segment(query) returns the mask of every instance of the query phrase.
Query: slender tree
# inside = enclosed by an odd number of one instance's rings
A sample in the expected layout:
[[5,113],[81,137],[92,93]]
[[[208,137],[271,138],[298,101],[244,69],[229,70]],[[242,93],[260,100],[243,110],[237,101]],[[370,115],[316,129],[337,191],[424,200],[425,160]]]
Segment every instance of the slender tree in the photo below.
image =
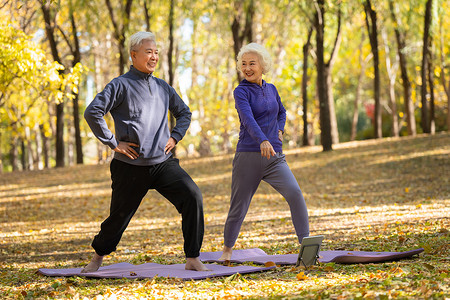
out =
[[393,64],[390,57],[390,50],[386,31],[382,29],[382,35],[385,52],[385,58],[386,70],[388,75],[389,81],[389,91],[388,91],[392,120],[391,133],[393,137],[399,137],[399,129],[397,109],[396,101],[395,88],[396,81],[398,69],[398,55],[395,55],[395,59]]
[[326,65],[324,59],[324,45],[325,23],[324,15],[325,15],[324,0],[318,0],[315,3],[315,20],[316,42],[317,70],[317,88],[319,100],[320,114],[321,138],[321,143],[324,151],[328,151],[332,150],[332,142],[331,125],[329,105],[327,80],[326,73]]
[[[53,11],[53,17],[52,14],[51,5],[52,5],[51,1],[40,0],[41,8],[45,24],[45,28],[46,36],[50,46],[51,53],[53,57],[53,60],[57,62],[62,65],[62,61],[57,47],[57,43],[55,30],[56,26],[54,19],[55,17],[56,11]],[[59,102],[61,103],[56,104],[56,167],[63,167],[65,164],[64,157],[65,157],[64,128],[64,102]],[[61,75],[64,70],[60,70]]]
[[302,92],[303,114],[302,119],[303,117],[303,140],[302,142],[303,146],[309,146],[313,144],[309,137],[310,135],[310,128],[308,120],[308,95],[307,91],[308,79],[308,61],[309,53],[311,49],[311,39],[313,31],[312,25],[308,31],[307,41],[303,46],[303,71],[301,91]]
[[119,57],[118,66],[120,75],[124,73],[125,67],[127,64],[127,60],[128,56],[125,45],[126,39],[126,34],[129,28],[131,11],[133,0],[124,0],[118,1],[120,4],[119,12],[117,14],[121,17],[117,21],[116,13],[110,0],[104,0],[107,7],[111,22],[113,26],[113,35],[117,43]]
[[[168,68],[169,82],[168,82],[170,86],[173,86],[174,82],[175,72],[174,61],[173,63],[174,57],[174,18],[175,0],[170,0],[170,7],[168,20],[169,28],[169,47],[167,55],[168,63]],[[170,129],[171,130],[175,127],[176,123],[175,119],[172,113],[170,112],[169,111]],[[177,154],[176,153],[176,148],[175,146],[172,150],[173,155]]]
[[[433,0],[427,0],[424,21],[423,46],[422,56],[421,77],[421,105],[422,103],[421,112],[421,126],[424,133],[430,133],[431,131],[430,126],[429,105],[427,99],[429,95],[427,87],[428,76],[431,62],[429,53],[430,51],[430,27],[432,20],[432,10]],[[432,84],[432,82],[429,83]],[[432,89],[432,87],[429,88]]]
[[331,129],[332,140],[333,144],[339,144],[339,135],[335,107],[333,89],[332,70],[334,65],[336,61],[342,38],[342,32],[341,27],[342,19],[341,2],[339,2],[338,5],[337,28],[336,35],[331,53],[328,62],[325,63],[325,67],[327,86],[326,84],[327,89],[329,106],[330,121]]
[[412,98],[412,92],[411,83],[409,79],[407,64],[406,49],[406,42],[405,33],[400,29],[402,28],[401,19],[397,18],[396,9],[394,6],[393,0],[389,0],[389,5],[391,17],[394,24],[394,29],[397,42],[399,60],[400,64],[401,75],[403,88],[403,93],[406,116],[407,128],[408,134],[413,136],[416,135],[416,125],[414,111],[414,106]]
[[[244,5],[244,0],[235,0],[234,5],[234,14],[233,21],[231,27],[232,34],[233,38],[233,47],[236,61],[238,53],[246,40],[249,43],[253,41],[253,32],[252,28],[255,11],[254,4],[254,0],[250,0],[246,8]],[[237,77],[239,83],[243,78],[241,73],[237,70]],[[242,19],[246,19],[243,22]]]
[[357,128],[359,113],[359,105],[361,98],[362,87],[366,69],[369,61],[372,59],[373,55],[372,52],[364,57],[362,49],[365,38],[365,34],[362,34],[361,40],[359,48],[360,56],[359,54],[360,70],[356,90],[354,104],[354,108],[352,120],[350,140],[352,141],[356,139],[357,132]]
[[[72,91],[73,99],[73,120],[75,136],[76,156],[76,164],[83,164],[83,155],[81,134],[80,125],[79,99],[78,90],[77,92]],[[77,26],[74,14],[75,9],[72,0],[70,0],[69,5],[69,16],[71,27],[73,43],[72,45],[67,37],[66,40],[73,57],[72,64],[72,68],[82,61],[81,60],[80,42],[79,42]]]
[[374,134],[375,138],[382,138],[382,125],[380,91],[380,79],[379,60],[378,39],[377,18],[377,14],[370,0],[366,0],[364,3],[365,15],[365,19],[367,28],[372,51],[373,56],[374,70],[374,98],[375,102],[374,125]]
[[151,16],[152,16],[150,11],[152,0],[143,0],[143,6],[145,17],[145,25],[146,31],[150,32],[151,30],[151,25],[150,27],[151,21]]
[[433,64],[432,51],[429,51],[429,56],[430,56],[429,60],[428,69],[428,81],[430,92],[430,111],[429,125],[430,133],[433,134],[435,133],[435,105],[434,84],[434,73]]
[[442,71],[441,74],[441,80],[447,99],[447,116],[446,121],[447,127],[447,131],[450,131],[450,78],[447,82],[446,72],[445,71],[447,67],[447,64],[445,58],[444,49],[444,45],[445,41],[444,40],[443,25],[442,18],[439,18],[439,31],[440,41],[439,45],[440,51],[440,66]]

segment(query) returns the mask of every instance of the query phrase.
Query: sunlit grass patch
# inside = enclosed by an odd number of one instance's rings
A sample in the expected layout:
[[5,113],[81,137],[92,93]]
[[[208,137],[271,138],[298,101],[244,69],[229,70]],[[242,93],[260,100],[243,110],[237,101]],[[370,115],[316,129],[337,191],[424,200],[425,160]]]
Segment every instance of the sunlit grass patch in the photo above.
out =
[[[6,299],[156,299],[292,299],[305,298],[338,299],[449,298],[450,274],[449,232],[450,224],[450,134],[378,140],[340,144],[331,153],[322,153],[320,147],[303,148],[286,151],[287,160],[301,187],[308,205],[311,234],[325,234],[322,250],[406,251],[421,247],[426,250],[418,256],[398,261],[375,264],[319,264],[308,271],[290,266],[279,266],[266,272],[194,281],[184,281],[172,278],[126,279],[50,278],[35,273],[40,268],[68,268],[84,266],[92,255],[91,241],[109,211],[110,182],[108,166],[78,166],[39,171],[2,174],[0,182],[0,295]],[[181,219],[175,208],[155,191],[147,194],[125,233],[117,251],[104,258],[107,265],[122,262],[137,264],[152,262],[163,264],[184,263]],[[298,253],[299,247],[286,201],[267,184],[263,183],[254,197],[236,245],[236,249],[260,248],[269,254]],[[181,159],[181,164],[197,182],[203,194],[205,217],[205,235],[202,251],[221,251],[223,241],[223,227],[229,207],[232,155],[196,159]]]

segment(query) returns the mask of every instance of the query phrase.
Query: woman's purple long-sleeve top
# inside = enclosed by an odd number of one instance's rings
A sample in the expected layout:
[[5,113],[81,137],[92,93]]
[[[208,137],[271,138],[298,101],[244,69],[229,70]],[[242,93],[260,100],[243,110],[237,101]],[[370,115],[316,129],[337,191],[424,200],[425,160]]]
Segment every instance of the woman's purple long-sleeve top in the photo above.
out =
[[260,144],[266,140],[270,142],[276,152],[282,152],[282,142],[278,137],[278,131],[282,129],[283,133],[286,120],[286,112],[276,88],[273,84],[266,83],[263,79],[262,87],[255,83],[251,83],[244,79],[234,91],[235,105],[239,115],[240,123],[240,128],[239,139],[236,150],[238,152],[260,152]]

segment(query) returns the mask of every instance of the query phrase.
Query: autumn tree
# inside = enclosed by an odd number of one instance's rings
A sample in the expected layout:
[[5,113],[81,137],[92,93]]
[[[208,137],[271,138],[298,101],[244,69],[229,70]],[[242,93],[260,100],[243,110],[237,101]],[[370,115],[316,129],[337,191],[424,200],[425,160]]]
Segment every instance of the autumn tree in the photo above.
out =
[[403,97],[406,115],[407,130],[409,135],[416,135],[416,124],[414,112],[414,105],[412,97],[412,89],[408,70],[407,55],[406,34],[402,28],[401,18],[398,17],[398,9],[392,0],[388,0],[391,18],[392,18],[397,44],[397,52],[399,57],[399,61],[401,74],[403,90]]
[[390,105],[389,105],[391,113],[392,118],[391,127],[391,134],[394,138],[399,136],[399,127],[397,107],[396,100],[395,87],[397,76],[399,60],[398,59],[398,55],[394,55],[394,59],[392,62],[390,55],[391,51],[390,50],[387,34],[385,29],[382,29],[382,36],[385,52],[385,59],[386,71],[388,76],[389,84],[388,90],[389,100]]
[[[446,119],[447,131],[450,131],[450,77],[447,81],[447,74],[449,68],[448,66],[448,62],[446,59],[446,50],[444,46],[447,40],[445,34],[449,34],[448,29],[445,33],[444,28],[444,12],[448,10],[449,5],[448,2],[445,2],[444,6],[439,8],[440,15],[438,23],[439,31],[439,54],[440,52],[439,59],[440,73],[440,77],[444,92],[446,96],[447,102],[447,115]],[[447,53],[449,51],[447,48]]]
[[324,58],[325,48],[324,50],[325,40],[325,0],[318,0],[315,6],[315,16],[314,20],[316,36],[316,41],[317,87],[319,100],[320,112],[321,143],[324,151],[328,151],[332,150],[332,131],[328,89],[327,72],[327,66]]
[[[174,16],[175,4],[175,0],[170,0],[170,5],[168,21],[169,27],[169,46],[167,54],[168,68],[169,81],[168,82],[170,86],[173,86],[174,82],[174,61],[173,63],[174,57]],[[175,126],[175,119],[172,113],[168,113],[170,114],[169,120],[170,118],[170,129],[172,130]],[[175,147],[171,152],[175,153]]]
[[366,35],[362,34],[359,46],[359,60],[358,58],[360,68],[358,76],[354,102],[353,105],[353,113],[352,120],[350,137],[350,141],[356,140],[357,131],[357,127],[359,115],[359,108],[362,96],[363,80],[365,76],[365,72],[367,68],[368,63],[373,57],[372,52],[366,55],[363,50],[363,45]]
[[[81,58],[80,41],[79,42],[77,23],[75,16],[75,11],[77,8],[74,3],[74,0],[69,0],[69,9],[70,31],[70,35],[63,34],[63,36],[73,57],[72,62],[72,68],[76,67],[81,62]],[[83,164],[83,153],[81,136],[80,123],[79,98],[78,87],[73,90],[72,96],[73,112],[73,122],[76,151],[76,164]]]
[[[116,41],[118,56],[118,71],[120,75],[124,73],[125,67],[127,65],[127,61],[128,55],[125,44],[126,42],[126,34],[129,28],[131,11],[133,0],[123,0],[111,2],[111,0],[104,0],[109,14],[110,19],[113,29],[113,35]],[[114,6],[118,4],[118,7]]]
[[311,48],[311,39],[313,31],[312,24],[308,31],[307,39],[305,43],[302,48],[303,58],[303,65],[302,74],[303,72],[301,87],[301,91],[303,107],[303,117],[302,115],[303,123],[303,133],[302,146],[309,146],[313,145],[313,140],[309,137],[312,136],[310,123],[308,119],[308,93],[307,89],[308,83],[308,64]]
[[[239,121],[234,104],[232,92],[242,78],[236,71],[236,54],[245,43],[256,42],[265,46],[272,55],[274,68],[264,79],[276,85],[287,112],[285,147],[292,147],[313,142],[314,134],[319,135],[324,151],[331,150],[333,143],[350,139],[370,138],[377,135],[376,128],[392,129],[392,136],[416,135],[416,119],[426,109],[431,132],[434,115],[436,131],[450,128],[450,113],[448,106],[450,91],[448,60],[450,48],[448,44],[450,20],[448,1],[433,0],[430,19],[426,19],[428,0],[399,2],[374,0],[350,1],[289,1],[265,0],[257,3],[253,0],[164,1],[160,0],[97,0],[31,1],[9,0],[0,3],[0,12],[5,22],[29,35],[52,62],[58,61],[65,69],[56,69],[61,83],[62,102],[56,101],[56,95],[38,85],[33,88],[13,82],[4,97],[0,125],[0,148],[8,171],[13,160],[15,168],[53,165],[55,159],[73,163],[75,151],[78,163],[92,161],[91,149],[97,145],[99,162],[109,162],[112,151],[96,141],[82,119],[77,119],[84,107],[111,79],[124,72],[129,63],[125,42],[131,32],[150,30],[155,33],[160,51],[160,61],[155,74],[173,85],[193,111],[191,126],[183,142],[177,148],[178,155],[211,155],[231,152],[238,139]],[[360,107],[379,97],[383,118],[372,131],[369,113]],[[87,77],[71,78],[74,84],[66,85],[70,72],[82,72],[77,61],[90,68]],[[430,22],[429,39],[424,43],[425,25]],[[32,99],[41,104],[40,114],[35,111]],[[372,40],[361,38],[361,32],[369,32]],[[379,53],[377,63],[372,52],[376,47]],[[376,25],[372,17],[376,6]],[[28,88],[33,92],[29,95],[23,95]],[[375,28],[378,37],[375,45]]]
[[[56,34],[57,26],[55,21],[57,10],[55,10],[50,1],[41,0],[40,4],[44,21],[45,27],[45,31],[46,35],[50,48],[51,53],[54,61],[62,65],[62,60],[60,56]],[[64,101],[60,101],[60,102],[56,104],[56,167],[63,167],[65,164],[65,159],[64,126]],[[63,68],[60,71],[61,75],[63,72]]]
[[382,124],[380,91],[380,73],[378,41],[377,12],[376,12],[371,1],[372,0],[367,0],[363,3],[365,11],[365,18],[370,42],[373,56],[374,74],[374,99],[375,103],[374,120],[374,134],[375,138],[382,138]]
[[430,46],[431,44],[432,38],[430,35],[430,28],[432,21],[432,12],[433,0],[427,0],[426,5],[424,20],[423,43],[421,74],[421,123],[422,129],[424,133],[431,133],[431,123],[434,118],[434,114],[430,115],[430,111],[433,106],[434,108],[434,101],[427,101],[429,97],[433,100],[433,81],[431,80],[429,81],[430,85],[429,87],[430,91],[428,93],[427,84],[428,80],[432,77],[431,54]]
[[[17,138],[22,136],[22,166],[38,161],[42,145],[39,145],[40,127],[44,123],[43,119],[49,119],[46,107],[56,103],[60,103],[71,94],[71,91],[79,80],[80,72],[79,65],[71,72],[65,74],[61,72],[64,68],[60,63],[47,61],[45,52],[32,41],[30,37],[12,26],[2,24],[0,32],[0,54],[2,58],[0,66],[0,120],[13,141],[11,148],[11,164],[13,169],[17,169]],[[25,155],[33,159],[28,163]],[[32,143],[34,139],[36,143],[33,151]]]
[[[231,26],[232,35],[233,39],[233,47],[236,61],[238,53],[244,44],[244,40],[248,43],[253,42],[253,20],[255,12],[254,0],[250,0],[246,1],[242,0],[234,0],[234,11],[233,20]],[[241,73],[237,71],[238,82],[242,81],[243,78]]]

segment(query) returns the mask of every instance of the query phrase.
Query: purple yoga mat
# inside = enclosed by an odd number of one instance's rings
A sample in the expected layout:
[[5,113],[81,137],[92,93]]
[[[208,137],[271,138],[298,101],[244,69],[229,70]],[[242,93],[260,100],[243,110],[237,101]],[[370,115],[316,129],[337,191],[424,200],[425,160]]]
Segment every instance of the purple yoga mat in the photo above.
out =
[[[423,247],[405,252],[378,252],[356,251],[320,251],[318,261],[322,263],[332,262],[349,264],[352,263],[370,263],[390,261],[406,258],[420,253],[424,251]],[[254,249],[234,250],[230,261],[236,263],[251,262],[259,264],[264,264],[268,262],[273,262],[278,265],[296,265],[299,254],[269,255],[259,248],[252,248]],[[217,260],[222,255],[222,251],[216,252],[204,252],[200,253],[200,260],[204,262],[221,262]]]
[[160,277],[179,278],[185,280],[192,280],[209,278],[214,277],[227,276],[238,273],[242,274],[265,271],[276,267],[258,267],[242,265],[233,267],[229,267],[221,265],[211,264],[205,265],[212,271],[199,271],[185,270],[185,264],[163,265],[155,263],[147,263],[139,265],[135,265],[124,262],[102,267],[98,271],[89,273],[80,273],[82,268],[56,269],[40,269],[38,270],[42,275],[63,277],[78,276],[82,276],[96,278],[127,278],[131,279],[136,278],[151,278],[156,276]]

